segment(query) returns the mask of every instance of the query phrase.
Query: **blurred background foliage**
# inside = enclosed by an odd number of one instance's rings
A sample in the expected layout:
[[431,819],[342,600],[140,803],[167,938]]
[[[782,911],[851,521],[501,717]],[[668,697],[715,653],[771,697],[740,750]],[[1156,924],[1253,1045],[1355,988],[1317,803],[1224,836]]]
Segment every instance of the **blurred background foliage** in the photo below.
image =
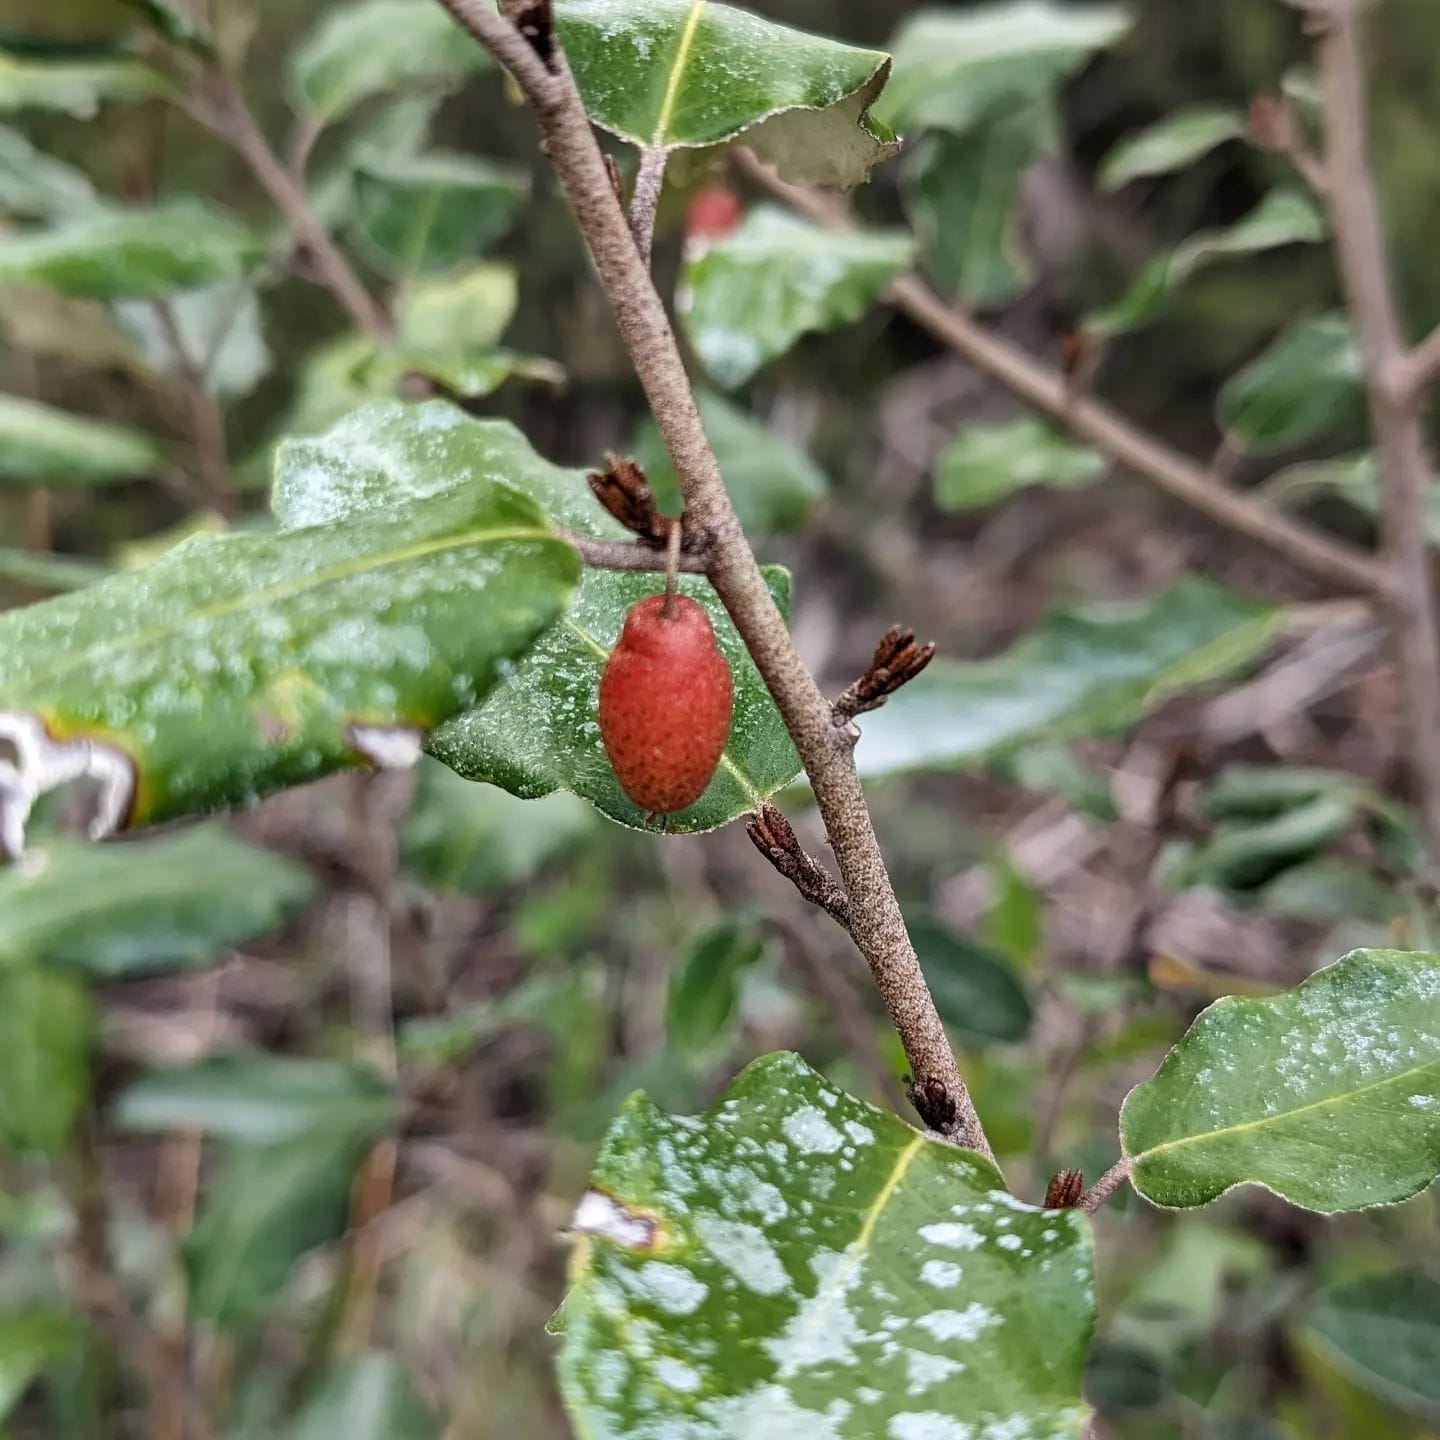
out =
[[[562,1230],[617,1103],[637,1086],[672,1111],[704,1105],[750,1057],[792,1047],[853,1093],[901,1106],[902,1059],[849,942],[761,864],[736,831],[664,841],[612,827],[571,795],[526,803],[425,761],[408,815],[404,787],[339,780],[277,797],[230,824],[91,851],[50,842],[43,876],[0,875],[0,956],[41,956],[45,970],[0,972],[0,1427],[19,1440],[158,1435],[146,1395],[194,1396],[221,1436],[563,1436],[544,1324],[564,1289]],[[1127,734],[1066,745],[1040,736],[976,773],[902,776],[871,787],[877,828],[990,1135],[1019,1193],[1035,1199],[1060,1164],[1097,1174],[1114,1159],[1117,1104],[1209,999],[1288,986],[1356,944],[1433,944],[1406,808],[1394,681],[1362,623],[1335,638],[1308,583],[1120,479],[987,496],[994,460],[940,453],[969,426],[1017,420],[1016,407],[900,319],[874,308],[838,335],[809,337],[706,416],[759,478],[784,475],[783,497],[752,519],[761,556],[792,568],[800,650],[832,689],[859,673],[884,625],[901,618],[952,658],[995,655],[1057,607],[1153,594],[1191,570],[1300,609],[1255,679],[1167,701]],[[1341,1221],[1319,1221],[1256,1191],[1178,1219],[1123,1199],[1100,1221],[1101,1331],[1089,1382],[1102,1436],[1123,1440],[1418,1440],[1440,1424],[1436,1195]],[[213,369],[238,495],[200,490],[205,460],[145,307],[58,306],[37,287],[0,286],[0,390],[162,438],[161,482],[0,487],[0,595],[12,605],[158,552],[183,534],[260,513],[276,434],[322,427],[353,403],[354,342],[326,291],[277,266],[255,311],[232,325]],[[520,365],[504,384],[474,383],[467,409],[514,420],[550,460],[589,466],[609,447],[656,457],[640,396],[526,116],[491,72],[438,99],[432,147],[478,162],[437,175],[409,159],[406,104],[372,97],[318,143],[309,171],[377,292],[409,255],[407,220],[461,173],[467,202],[429,230],[426,266],[440,273],[483,251],[469,296]],[[1096,177],[1118,141],[1187,106],[1220,102],[1241,111],[1307,58],[1292,10],[1257,0],[1132,0],[1135,28],[1062,88],[1059,154],[1028,173],[1019,224],[1029,281],[988,311],[1000,330],[1045,354],[1079,316],[1115,302],[1149,256],[1244,217],[1290,171],[1285,158],[1226,142],[1179,172],[1105,192]],[[1096,382],[1109,399],[1184,450],[1216,450],[1215,394],[1290,323],[1339,301],[1324,246],[1293,247],[1197,271],[1149,324],[1111,342]],[[1376,150],[1411,335],[1440,320],[1433,226],[1440,189],[1440,5],[1382,0],[1371,24]],[[270,231],[275,219],[235,155],[160,101],[140,101],[86,117],[25,110],[4,123],[115,198],[206,196]],[[294,119],[286,61],[329,7],[319,0],[222,1],[226,33],[249,36],[244,82],[263,128],[280,138]],[[912,7],[838,0],[757,0],[765,16],[883,49]],[[118,0],[5,0],[3,31],[90,42],[134,25]],[[705,175],[677,162],[660,216],[656,266],[673,286],[686,204]],[[1301,487],[1310,514],[1360,542],[1372,533],[1364,506]],[[1363,422],[1340,398],[1324,443],[1288,447],[1296,462],[1363,447]],[[900,165],[888,164],[856,203],[877,222],[902,221]],[[7,1074],[28,1035],[53,1022],[40,1076]],[[398,1066],[404,1113],[368,1077]],[[1420,1276],[1400,1299],[1375,1291],[1374,1275]],[[1257,483],[1274,464],[1240,459],[1234,483]]]

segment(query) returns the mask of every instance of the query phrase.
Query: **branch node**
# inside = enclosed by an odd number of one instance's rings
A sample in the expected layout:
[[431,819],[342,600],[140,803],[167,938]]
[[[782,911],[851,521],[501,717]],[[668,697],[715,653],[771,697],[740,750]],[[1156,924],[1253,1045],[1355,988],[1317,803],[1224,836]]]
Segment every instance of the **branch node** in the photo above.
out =
[[747,825],[747,834],[758,850],[780,874],[790,881],[804,898],[827,912],[848,931],[850,925],[850,906],[848,897],[839,882],[817,861],[804,850],[789,821],[772,803],[766,799]]
[[845,729],[847,736],[859,739],[859,732],[853,724],[855,716],[880,708],[889,696],[920,674],[935,656],[935,643],[917,644],[914,632],[896,624],[888,630],[877,647],[870,665],[861,677],[845,690],[832,706],[836,725]]
[[551,0],[502,0],[501,7],[503,14],[518,31],[550,72],[556,74],[554,23]]
[[912,1077],[905,1082],[907,1097],[926,1126],[947,1138],[953,1138],[958,1123],[959,1109],[956,1099],[942,1081],[932,1076],[918,1082]]
[[647,543],[662,549],[666,547],[672,526],[677,523],[659,510],[643,470],[636,461],[607,451],[605,470],[587,475],[592,493],[611,516]]

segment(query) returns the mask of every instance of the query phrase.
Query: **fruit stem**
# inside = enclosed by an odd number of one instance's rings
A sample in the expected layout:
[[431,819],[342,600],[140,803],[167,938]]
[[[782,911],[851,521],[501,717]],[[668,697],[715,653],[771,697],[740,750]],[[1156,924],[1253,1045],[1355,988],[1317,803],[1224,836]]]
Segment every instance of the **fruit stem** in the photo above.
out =
[[679,564],[682,540],[683,522],[680,518],[671,522],[667,539],[665,601],[661,614],[662,619],[669,620],[673,618],[675,596],[677,591]]

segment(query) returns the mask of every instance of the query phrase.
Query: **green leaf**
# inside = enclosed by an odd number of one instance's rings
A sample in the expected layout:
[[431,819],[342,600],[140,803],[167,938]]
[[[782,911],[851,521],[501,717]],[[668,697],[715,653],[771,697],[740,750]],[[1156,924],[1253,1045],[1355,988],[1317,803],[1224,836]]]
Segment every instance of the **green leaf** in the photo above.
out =
[[[584,533],[623,534],[595,504],[580,473],[552,465],[534,453],[522,435],[506,422],[473,420],[447,404],[432,402],[419,407],[383,402],[362,408],[325,437],[287,442],[279,452],[274,507],[282,525],[328,525],[349,516],[409,513],[477,477],[496,478],[536,498],[557,522]],[[612,818],[639,828],[645,815],[621,790],[601,746],[594,709],[600,673],[631,605],[662,586],[654,575],[586,570],[573,609],[539,641],[490,700],[434,733],[430,752],[469,779],[491,782],[527,799],[571,789]],[[735,721],[717,776],[699,802],[668,821],[670,831],[695,832],[727,823],[794,778],[800,767],[787,731],[738,635],[708,583],[686,576],[680,588],[706,608],[735,679]],[[789,580],[785,571],[771,567],[766,580],[783,612],[788,608]]]
[[878,776],[914,769],[974,765],[1038,740],[1118,731],[1134,722],[1170,694],[1239,672],[1265,649],[1284,612],[1204,581],[1189,579],[1148,600],[1055,613],[998,658],[971,662],[936,661],[874,714],[864,717],[857,757],[863,775]]
[[200,537],[187,541],[146,570],[115,576],[85,591],[0,616],[0,722],[22,742],[21,802],[9,816],[11,833],[35,795],[83,772],[106,783],[102,832],[126,817],[132,825],[215,808],[357,764],[404,765],[418,759],[421,740],[433,727],[481,698],[565,609],[578,576],[578,556],[552,530],[533,500],[468,473],[445,494],[419,498],[398,511],[340,519],[318,512],[310,529]]
[[982,308],[1000,305],[1022,294],[1031,282],[1031,267],[1019,241],[1017,207],[1022,179],[1034,160],[1052,145],[1056,123],[1049,106],[1035,105],[1000,114],[963,133],[936,131],[925,136],[913,150],[904,175],[909,207],[924,264],[943,290],[966,305]]
[[895,73],[874,112],[882,122],[897,130],[931,127],[962,131],[1002,109],[1055,95],[1063,82],[1087,63],[1094,54],[1121,39],[1132,25],[1130,13],[1120,5],[1094,4],[1075,6],[1047,0],[1011,0],[959,12],[938,8],[922,10],[906,21],[893,42]]
[[[1379,520],[1382,511],[1378,463],[1375,454],[1368,451],[1341,457],[1302,463],[1287,467],[1266,484],[1266,492],[1279,504],[1319,492],[1335,495],[1373,520]],[[1426,532],[1433,543],[1440,544],[1440,486],[1432,476],[1422,495]]]
[[92,979],[111,979],[212,963],[230,947],[275,928],[286,914],[309,899],[314,887],[308,872],[285,858],[241,841],[220,828],[204,827],[180,836],[118,846],[95,846],[56,839],[31,852],[25,865],[0,870],[0,969],[10,960],[25,958],[69,969]]
[[86,209],[96,204],[96,192],[88,177],[79,170],[36,149],[25,135],[12,128],[0,126],[0,214],[27,219],[49,219]]
[[[178,294],[167,303],[188,355],[198,360],[206,389],[220,400],[229,401],[245,396],[267,375],[273,362],[263,336],[260,307],[255,292],[241,281]],[[126,330],[133,336],[150,367],[158,374],[178,376],[180,364],[153,304],[142,300],[117,303],[115,310]]]
[[398,301],[397,330],[399,343],[414,349],[441,352],[492,350],[498,344],[517,307],[518,283],[514,268],[506,263],[482,262],[454,274],[415,280],[406,287]]
[[1440,1283],[1425,1273],[1409,1270],[1368,1276],[1334,1285],[1321,1292],[1305,1316],[1303,1334],[1316,1341],[1335,1366],[1370,1393],[1423,1419],[1440,1422]]
[[405,91],[435,86],[454,88],[466,75],[489,67],[488,54],[439,7],[424,0],[363,0],[326,11],[323,19],[290,56],[289,79],[298,105],[326,123],[336,121],[369,97],[393,90]]
[[687,335],[713,379],[725,389],[736,389],[770,361],[785,353],[801,335],[850,323],[861,317],[889,282],[911,265],[914,242],[901,231],[830,231],[771,206],[753,209],[736,233],[686,258],[680,312]]
[[195,18],[183,0],[123,0],[128,4],[137,9],[157,32],[172,41],[201,55],[208,56],[215,54],[214,41],[208,27]]
[[0,483],[92,485],[134,478],[152,473],[161,463],[161,453],[155,442],[139,431],[83,417],[17,396],[0,394]]
[[1161,1206],[1184,1207],[1204,1204],[1238,1184],[1259,1183],[1301,1207],[1329,1214],[1403,1200],[1430,1185],[1440,1166],[1440,956],[1396,951],[1358,951],[1314,975],[1295,990],[1262,999],[1226,998],[1207,1008],[1152,1077],[1130,1093],[1121,1112],[1121,1143],[1134,1164],[1133,1182],[1142,1195]]
[[338,1127],[317,1130],[287,1142],[269,1146],[232,1145],[228,1148],[222,1168],[210,1187],[184,1247],[190,1315],[229,1330],[240,1330],[260,1318],[281,1293],[295,1263],[310,1250],[339,1238],[344,1232],[355,1175],[381,1129]]
[[907,927],[943,1021],[976,1041],[1018,1042],[1028,1033],[1033,1014],[1031,1002],[1014,968],[1003,953],[989,946],[952,933],[934,917],[907,915]]
[[572,849],[591,830],[595,820],[591,808],[572,794],[560,793],[528,802],[494,786],[467,782],[450,768],[428,758],[421,765],[416,797],[401,841],[404,861],[438,890],[481,895],[531,879],[550,861]]
[[[778,432],[714,391],[698,390],[695,397],[704,428],[714,450],[731,497],[746,532],[764,534],[799,529],[828,489],[826,477],[812,459]],[[660,506],[676,515],[683,509],[678,482],[658,427],[647,417],[634,439],[632,450],[644,471]]]
[[154,1071],[131,1084],[120,1098],[116,1115],[121,1126],[138,1130],[192,1130],[232,1142],[262,1146],[280,1145],[314,1134],[345,1130],[374,1135],[391,1125],[399,1110],[392,1089],[369,1068],[340,1061],[268,1055],[260,1051],[212,1055],[192,1064]]
[[767,947],[764,938],[751,923],[726,921],[701,934],[689,946],[670,976],[667,995],[666,1027],[669,1044],[688,1054],[699,1054],[724,1037],[739,1005],[742,976],[765,956]]
[[81,1330],[74,1317],[65,1311],[51,1308],[28,1307],[0,1311],[0,1423],[14,1410],[31,1384],[53,1364],[73,1352],[81,1341]]
[[1248,125],[1243,115],[1223,105],[1208,104],[1188,107],[1172,114],[1116,145],[1102,162],[1098,177],[1102,190],[1115,191],[1137,179],[1167,175],[1186,168],[1224,143],[1247,135]]
[[155,297],[206,285],[242,274],[261,256],[260,239],[226,213],[192,202],[178,202],[146,210],[92,210],[49,230],[0,235],[0,282],[41,283],[75,297],[99,299]]
[[552,360],[501,349],[484,352],[432,352],[398,347],[378,351],[360,368],[359,377],[373,394],[391,394],[399,381],[408,376],[421,376],[447,395],[469,400],[486,397],[510,379],[524,379],[560,387],[566,380],[565,370]]
[[1262,452],[1284,449],[1308,443],[1363,414],[1363,363],[1348,318],[1338,311],[1300,318],[1285,329],[1259,357],[1228,381],[1218,396],[1217,419],[1225,433],[1248,450]]
[[0,965],[0,1149],[53,1153],[64,1146],[90,1091],[90,1057],[96,1022],[94,1005],[87,989],[75,979],[30,965]]
[[740,138],[793,182],[847,186],[862,183],[872,166],[895,151],[889,135],[871,124],[867,112],[889,76],[889,57],[785,27],[731,6],[699,0],[649,0],[641,7],[618,0],[558,0],[556,27],[592,121],[635,145],[657,150],[714,146]]
[[95,561],[72,556],[0,546],[0,578],[23,586],[58,592],[83,588],[104,578],[109,572],[108,567]]
[[936,463],[936,502],[946,509],[969,509],[991,504],[1027,487],[1039,485],[1070,489],[1087,487],[1105,477],[1111,465],[1098,451],[1070,440],[1064,433],[1036,418],[1027,416],[996,424],[967,426],[942,452]]
[[408,1376],[395,1357],[377,1352],[368,1352],[346,1362],[326,1375],[305,1405],[294,1425],[285,1432],[286,1440],[430,1440],[440,1440],[442,1426],[418,1396]]
[[1261,821],[1224,824],[1182,865],[1175,881],[1184,886],[1212,885],[1232,889],[1250,889],[1264,884],[1286,867],[1320,852],[1355,826],[1360,809],[1354,786],[1349,794],[1339,789],[1317,795],[1276,816]]
[[1159,256],[1146,267],[1120,301],[1085,320],[1085,330],[1100,336],[1113,336],[1136,328],[1152,320],[1184,282],[1195,274],[1223,260],[1249,256],[1295,244],[1315,244],[1327,237],[1326,221],[1311,199],[1295,190],[1281,189],[1270,191],[1250,213],[1230,227],[1195,235],[1168,256]]
[[672,1117],[634,1096],[610,1129],[575,1220],[574,1286],[554,1324],[565,1336],[558,1368],[562,1394],[577,1431],[594,1435],[684,1434],[825,1436],[829,1440],[939,1440],[943,1436],[1078,1436],[1089,1413],[1079,1391],[1093,1320],[1089,1226],[1078,1211],[1044,1212],[1017,1201],[1003,1189],[998,1171],[975,1154],[927,1138],[899,1119],[835,1089],[793,1055],[773,1055],[748,1067],[720,1103],[699,1117]]
[[94,120],[103,102],[139,100],[171,93],[172,86],[162,73],[137,59],[122,54],[72,53],[42,54],[7,48],[0,34],[0,114],[31,110],[59,111],[81,120]]
[[512,172],[488,162],[456,154],[434,152],[416,156],[369,155],[354,171],[356,221],[367,251],[376,264],[391,273],[403,276],[453,269],[487,249],[510,227],[524,192],[523,181]]

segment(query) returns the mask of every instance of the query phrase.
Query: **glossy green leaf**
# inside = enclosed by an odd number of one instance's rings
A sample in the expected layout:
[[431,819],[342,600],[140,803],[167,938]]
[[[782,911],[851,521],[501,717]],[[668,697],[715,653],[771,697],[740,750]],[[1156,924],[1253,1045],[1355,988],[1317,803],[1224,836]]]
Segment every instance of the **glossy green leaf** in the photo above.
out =
[[1173,113],[1137,134],[1126,138],[1112,149],[1101,165],[1098,178],[1102,189],[1114,191],[1137,179],[1167,175],[1186,168],[1224,143],[1245,136],[1248,128],[1245,115],[1223,105],[1208,104],[1189,107]]
[[295,1139],[269,1146],[230,1145],[220,1170],[210,1185],[184,1248],[190,1314],[196,1320],[236,1331],[258,1320],[282,1292],[295,1263],[309,1251],[339,1238],[344,1232],[355,1174],[381,1130],[378,1126],[362,1129],[345,1126],[313,1131]]
[[785,353],[803,334],[831,329],[857,320],[914,258],[911,237],[897,231],[832,231],[797,218],[772,206],[754,208],[734,234],[686,258],[679,311],[688,337],[712,378],[727,390],[738,387],[770,361]]
[[928,1139],[895,1116],[838,1091],[793,1055],[773,1055],[750,1065],[719,1104],[697,1117],[671,1117],[636,1095],[612,1125],[575,1218],[574,1286],[554,1324],[565,1336],[559,1367],[562,1394],[577,1430],[602,1437],[649,1434],[788,1435],[844,1440],[939,1440],[943,1436],[1079,1436],[1089,1413],[1079,1391],[1093,1320],[1089,1226],[1078,1211],[1044,1212],[1013,1199],[992,1166],[972,1153]]
[[94,485],[140,477],[153,472],[162,463],[159,447],[145,434],[129,428],[105,423],[12,395],[0,394],[0,482],[63,485]]
[[[747,533],[766,534],[799,529],[829,488],[825,475],[807,454],[758,418],[717,393],[701,389],[695,396],[704,427],[717,458],[729,493]],[[657,426],[647,417],[636,436],[631,451],[642,466],[659,503],[668,513],[677,514],[683,509],[678,482]]]
[[[582,474],[553,465],[536,455],[521,434],[506,422],[474,420],[443,402],[414,407],[391,403],[366,406],[323,438],[290,441],[281,447],[273,502],[282,524],[327,525],[347,516],[411,513],[415,505],[467,486],[475,478],[499,479],[537,499],[557,522],[579,531],[613,536],[624,532],[594,503]],[[595,710],[599,675],[631,605],[662,586],[657,576],[586,570],[573,609],[540,640],[489,701],[438,730],[430,739],[430,752],[469,779],[491,782],[528,799],[570,789],[616,820],[639,827],[645,815],[621,790],[599,741]],[[748,654],[708,584],[686,575],[681,589],[707,608],[735,678],[735,722],[717,776],[699,802],[667,820],[671,831],[695,832],[727,823],[794,778],[800,767],[788,734]],[[785,571],[771,568],[766,575],[781,610],[788,608],[789,581]]]
[[289,65],[290,84],[298,103],[324,122],[336,121],[366,99],[388,91],[440,86],[453,87],[468,74],[489,67],[488,54],[439,7],[425,0],[361,0],[349,5],[327,8],[319,24],[291,55]]
[[406,862],[437,889],[479,895],[529,880],[549,862],[573,848],[595,825],[593,810],[579,798],[562,792],[537,800],[525,801],[495,786],[467,782],[448,767],[428,758],[422,762],[416,797],[402,837],[402,853]]
[[1248,450],[1259,452],[1289,448],[1313,441],[1363,414],[1364,365],[1348,319],[1338,312],[1303,317],[1290,325],[1263,353],[1225,384],[1218,399],[1217,420],[1228,436]]
[[0,1423],[10,1415],[33,1382],[58,1360],[72,1353],[80,1342],[82,1331],[74,1317],[64,1310],[32,1306],[0,1311]]
[[945,292],[970,307],[994,307],[1013,299],[1029,286],[1032,271],[1018,236],[1018,203],[1022,179],[1033,161],[1052,143],[1056,125],[1049,106],[1035,104],[999,114],[965,132],[936,131],[925,136],[913,150],[905,172],[906,194],[924,265]]
[[96,203],[96,193],[88,177],[81,171],[40,151],[20,131],[0,125],[0,214],[26,219],[48,219],[83,210]]
[[[197,361],[207,390],[221,400],[230,401],[250,393],[274,363],[263,336],[260,306],[253,290],[241,281],[178,294],[167,303],[187,355]],[[180,364],[165,328],[152,303],[144,301],[125,301],[114,307],[122,324],[133,337],[151,368],[158,374],[178,376]]]
[[30,852],[25,865],[0,870],[0,966],[23,957],[65,968],[96,980],[206,965],[220,958],[226,949],[275,928],[285,915],[310,898],[314,885],[307,871],[281,856],[239,840],[220,828],[203,827],[182,835],[117,846],[96,846],[54,839]]
[[139,100],[170,93],[170,82],[157,70],[139,60],[122,54],[74,53],[39,54],[6,48],[0,35],[0,114],[31,110],[59,111],[81,120],[94,120],[103,102]]
[[991,504],[1027,487],[1084,488],[1103,478],[1111,467],[1107,459],[1092,448],[1080,444],[1039,419],[1029,416],[1002,423],[969,425],[943,450],[936,463],[936,502],[946,509],[967,509]]
[[443,1426],[420,1398],[404,1367],[392,1356],[374,1351],[347,1361],[324,1377],[292,1426],[284,1432],[285,1440],[430,1440],[440,1440]]
[[414,349],[441,352],[487,351],[498,345],[518,303],[518,280],[513,266],[496,262],[481,262],[456,273],[414,280],[403,290],[397,305],[397,336],[399,343]]
[[1356,826],[1359,810],[1356,795],[1337,790],[1316,795],[1278,815],[1261,820],[1223,824],[1180,868],[1176,882],[1185,886],[1211,885],[1231,889],[1250,889],[1265,883],[1287,866],[1317,854]]
[[799,183],[852,186],[864,181],[871,166],[895,151],[887,133],[871,125],[867,113],[890,73],[888,57],[773,23],[747,11],[706,0],[649,0],[641,7],[618,0],[559,0],[555,8],[558,32],[592,121],[631,143],[654,150],[714,146],[740,137],[763,158],[778,165],[785,177]]
[[1409,1270],[1369,1276],[1333,1285],[1322,1291],[1304,1317],[1303,1334],[1319,1343],[1324,1353],[1342,1372],[1372,1394],[1425,1420],[1440,1421],[1440,1282],[1425,1273]]
[[727,921],[711,928],[692,941],[671,972],[667,993],[666,1026],[669,1043],[689,1055],[697,1055],[725,1037],[740,1002],[740,987],[745,973],[759,963],[766,953],[766,941],[753,924]]
[[5,835],[13,847],[16,811],[22,823],[27,799],[83,772],[105,782],[105,820],[136,824],[223,806],[356,764],[404,765],[418,760],[420,743],[433,727],[482,697],[566,608],[580,569],[574,549],[555,537],[536,503],[501,484],[451,474],[451,491],[407,504],[399,511],[339,519],[318,510],[309,529],[199,537],[181,545],[148,569],[119,575],[87,590],[0,616],[0,723],[22,743],[20,799]]
[[1262,999],[1226,998],[1207,1008],[1151,1078],[1131,1092],[1121,1113],[1121,1142],[1134,1167],[1133,1182],[1142,1195],[1159,1205],[1185,1207],[1206,1203],[1238,1184],[1256,1183],[1307,1209],[1330,1213],[1403,1200],[1427,1187],[1440,1173],[1440,955],[1377,950],[1356,952],[1312,976],[1297,989]]
[[1295,190],[1281,189],[1270,191],[1250,213],[1226,229],[1196,234],[1172,253],[1157,257],[1143,270],[1126,294],[1115,304],[1086,319],[1085,328],[1096,335],[1115,335],[1137,328],[1155,318],[1179,287],[1193,275],[1223,260],[1249,256],[1296,244],[1314,244],[1326,239],[1327,229],[1325,218],[1310,198]]
[[904,23],[892,45],[896,70],[876,109],[877,117],[896,130],[931,127],[962,131],[1000,110],[1052,95],[1097,52],[1117,42],[1131,26],[1131,16],[1124,6],[1109,4],[1068,5],[1049,0],[1010,0],[956,11],[937,7],[921,10]]
[[260,239],[226,213],[191,202],[178,202],[146,210],[92,210],[49,230],[0,235],[0,283],[41,283],[76,297],[102,299],[161,296],[214,283],[243,273],[261,256]]
[[554,361],[499,348],[484,352],[436,352],[396,347],[376,352],[357,372],[368,390],[375,394],[390,394],[405,377],[416,376],[426,379],[442,394],[468,401],[488,396],[509,380],[518,379],[558,386],[565,384],[565,371]]
[[863,736],[856,755],[863,775],[878,776],[914,769],[973,765],[1042,739],[1111,732],[1127,727],[1170,694],[1239,672],[1264,651],[1284,612],[1201,580],[1185,580],[1147,601],[1098,605],[1052,615],[1000,657],[974,662],[937,661],[878,710],[860,720]]
[[196,1131],[237,1143],[264,1146],[284,1144],[310,1134],[344,1130],[376,1134],[397,1118],[397,1097],[374,1071],[341,1061],[277,1056],[255,1051],[212,1055],[195,1063],[152,1072],[131,1084],[120,1098],[116,1118],[127,1128],[152,1131],[177,1130]]
[[908,928],[941,1017],[946,1024],[964,1033],[974,1041],[1018,1042],[1028,1033],[1033,1014],[1030,998],[1006,955],[984,944],[955,934],[932,916],[907,916]]
[[184,0],[123,0],[141,14],[155,30],[166,38],[202,55],[213,55],[215,47],[209,28],[196,17],[191,6]]
[[509,228],[524,192],[523,182],[513,173],[491,163],[462,155],[433,152],[416,156],[370,156],[354,171],[355,215],[359,235],[372,259],[389,272],[404,276],[442,271],[462,265],[490,247]]
[[0,1149],[53,1153],[64,1146],[90,1091],[90,1057],[96,1023],[95,1006],[87,989],[76,979],[28,964],[0,966]]

